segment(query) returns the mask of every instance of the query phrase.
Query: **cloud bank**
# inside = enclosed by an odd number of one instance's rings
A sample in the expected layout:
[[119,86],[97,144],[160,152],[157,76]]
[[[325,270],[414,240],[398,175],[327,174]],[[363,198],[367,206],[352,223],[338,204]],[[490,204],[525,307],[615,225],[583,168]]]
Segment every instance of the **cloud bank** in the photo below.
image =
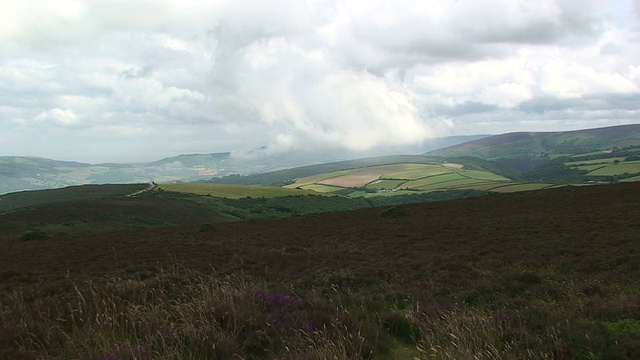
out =
[[336,0],[212,1],[10,1],[0,14],[0,140],[0,155],[34,155],[95,162],[149,160],[178,153],[228,151],[267,146],[268,153],[296,150],[319,151],[329,149],[361,152],[416,144],[433,137],[462,134],[563,130],[640,122],[640,6],[638,1],[517,0],[463,1],[342,1]]

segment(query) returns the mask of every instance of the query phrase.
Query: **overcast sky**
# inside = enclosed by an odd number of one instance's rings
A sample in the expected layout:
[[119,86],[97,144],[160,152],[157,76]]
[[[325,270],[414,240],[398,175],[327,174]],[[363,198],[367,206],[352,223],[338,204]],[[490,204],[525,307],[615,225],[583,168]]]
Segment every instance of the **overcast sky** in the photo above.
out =
[[3,0],[0,15],[0,155],[29,155],[94,163],[107,161],[132,162],[158,159],[169,155],[243,150],[266,145],[270,154],[298,149],[321,150],[326,148],[362,151],[418,144],[428,138],[462,134],[498,134],[503,132],[569,130],[640,122],[640,0],[361,0],[229,0],[177,1],[55,0]]

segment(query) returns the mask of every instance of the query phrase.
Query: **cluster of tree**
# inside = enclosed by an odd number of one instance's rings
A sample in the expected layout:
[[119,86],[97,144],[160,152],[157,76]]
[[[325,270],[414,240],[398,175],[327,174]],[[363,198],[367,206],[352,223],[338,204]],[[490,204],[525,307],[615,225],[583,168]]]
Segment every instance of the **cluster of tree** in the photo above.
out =
[[549,162],[538,167],[532,170],[522,174],[521,178],[526,181],[544,182],[561,184],[580,183],[586,182],[588,171],[567,167],[562,161],[549,161]]

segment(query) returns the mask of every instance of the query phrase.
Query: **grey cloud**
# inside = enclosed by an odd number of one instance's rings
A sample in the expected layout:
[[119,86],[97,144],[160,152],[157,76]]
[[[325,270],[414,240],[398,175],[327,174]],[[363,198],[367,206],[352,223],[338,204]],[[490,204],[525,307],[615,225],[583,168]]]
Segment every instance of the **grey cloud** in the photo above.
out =
[[[43,136],[39,149],[62,147],[63,139],[87,148],[139,151],[161,142],[167,151],[194,152],[228,151],[265,145],[272,152],[304,147],[364,150],[415,143],[451,131],[488,133],[483,124],[502,124],[504,129],[525,125],[524,119],[546,121],[574,109],[574,117],[587,119],[596,111],[607,111],[612,121],[619,121],[620,111],[636,112],[631,95],[609,94],[587,95],[599,91],[627,91],[640,85],[632,70],[639,65],[626,37],[608,34],[611,45],[601,44],[604,7],[599,2],[493,0],[488,2],[456,1],[371,0],[366,2],[331,0],[299,1],[122,1],[102,0],[79,2],[61,0],[18,12],[0,14],[4,26],[0,32],[0,133],[27,139],[29,134]],[[457,68],[503,58],[509,66],[504,69],[485,65],[448,75],[448,67]],[[556,62],[545,75],[535,67],[546,66],[537,53],[552,49],[557,51]],[[579,50],[592,53],[591,46],[602,50],[608,60],[580,58]],[[415,80],[421,76],[440,83],[422,87]],[[577,94],[577,100],[553,98],[558,94]],[[0,144],[0,152],[9,148]]]
[[477,102],[467,102],[451,107],[441,107],[433,111],[439,114],[445,116],[455,117],[464,115],[468,114],[489,113],[498,110],[498,107],[493,105],[489,105]]
[[517,107],[517,110],[529,113],[542,114],[548,112],[571,109],[579,111],[610,110],[621,110],[636,111],[640,110],[640,102],[637,101],[640,97],[640,93],[634,93],[632,94],[591,94],[578,98],[564,99],[548,97],[543,97],[537,98],[524,102]]
[[617,45],[613,43],[610,42],[605,44],[600,48],[600,54],[605,55],[613,55],[620,54],[622,53],[622,49]]
[[549,111],[560,110],[570,108],[575,101],[575,99],[569,100],[562,100],[557,98],[545,97],[540,97],[521,103],[517,108],[517,109],[526,113],[532,113],[541,114]]
[[[503,57],[511,54],[510,47],[515,44],[549,44],[565,39],[570,42],[577,36],[594,36],[601,20],[595,16],[597,9],[589,4],[578,4],[574,1],[544,2],[532,2],[496,1],[492,4],[485,2],[442,2],[416,6],[400,1],[397,5],[406,9],[398,11],[391,11],[384,17],[382,22],[376,22],[371,13],[349,14],[354,17],[346,31],[351,33],[358,42],[353,46],[354,51],[373,48],[377,54],[384,54],[383,60],[376,62],[374,56],[373,65],[380,63],[389,67],[401,65],[409,66],[419,63],[429,63],[455,60],[472,61],[488,57]],[[388,7],[378,4],[377,11],[388,11]],[[359,66],[367,62],[353,55]]]

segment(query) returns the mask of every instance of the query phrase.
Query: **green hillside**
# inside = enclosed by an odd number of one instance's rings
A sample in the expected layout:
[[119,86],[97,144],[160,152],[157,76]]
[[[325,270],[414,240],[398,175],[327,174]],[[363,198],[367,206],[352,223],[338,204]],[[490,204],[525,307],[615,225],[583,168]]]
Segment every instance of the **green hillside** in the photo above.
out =
[[463,156],[489,160],[495,164],[501,164],[503,173],[506,171],[512,179],[523,182],[537,182],[555,184],[579,184],[597,182],[609,182],[628,181],[640,175],[640,166],[638,162],[640,154],[640,125],[626,125],[613,127],[564,132],[542,133],[513,133],[498,135],[431,152],[426,155],[448,157]]
[[17,192],[0,196],[0,238],[14,238],[34,233],[47,236],[68,235],[84,235],[117,230],[138,229],[199,224],[210,224],[224,222],[302,216],[327,212],[344,211],[388,205],[441,201],[485,195],[484,191],[459,190],[443,192],[400,192],[388,197],[348,197],[330,193],[278,187],[207,184],[190,184],[165,184],[133,197],[129,195],[148,188],[149,184],[107,185],[92,185],[76,186],[59,189]]
[[526,132],[510,133],[493,136],[430,152],[426,155],[447,157],[464,156],[473,156],[488,159],[499,159],[507,157],[519,157],[526,156],[554,158],[555,157],[586,153],[610,149],[620,149],[640,145],[640,124],[629,125],[564,132]]

